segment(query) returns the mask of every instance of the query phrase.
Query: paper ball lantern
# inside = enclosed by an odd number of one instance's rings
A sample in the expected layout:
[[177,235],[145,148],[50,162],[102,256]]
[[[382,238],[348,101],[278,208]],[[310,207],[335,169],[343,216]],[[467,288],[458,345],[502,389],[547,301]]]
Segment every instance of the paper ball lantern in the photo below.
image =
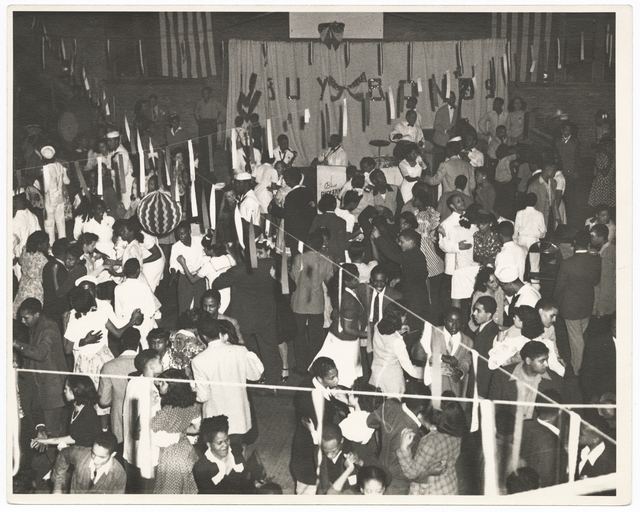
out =
[[141,201],[138,208],[138,216],[141,224],[144,230],[149,233],[158,236],[166,235],[175,229],[182,219],[182,209],[180,203],[173,200],[169,193],[162,191],[155,191],[145,196]]

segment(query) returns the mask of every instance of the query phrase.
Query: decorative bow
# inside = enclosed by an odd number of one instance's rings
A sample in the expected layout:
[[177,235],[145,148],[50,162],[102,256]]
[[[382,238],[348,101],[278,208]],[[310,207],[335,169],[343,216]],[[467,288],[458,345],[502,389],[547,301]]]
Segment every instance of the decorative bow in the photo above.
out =
[[333,47],[335,51],[341,44],[343,37],[345,24],[335,21],[331,23],[323,23],[318,25],[318,29],[321,41],[329,48]]

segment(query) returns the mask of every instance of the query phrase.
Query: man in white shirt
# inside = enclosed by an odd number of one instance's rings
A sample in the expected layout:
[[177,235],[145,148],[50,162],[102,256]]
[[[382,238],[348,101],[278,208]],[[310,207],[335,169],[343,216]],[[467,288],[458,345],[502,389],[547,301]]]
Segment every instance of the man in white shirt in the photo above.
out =
[[341,145],[342,137],[338,134],[331,134],[329,141],[329,147],[326,151],[322,153],[318,159],[320,165],[337,166],[348,166],[348,158],[346,152]]
[[498,226],[498,233],[502,241],[502,250],[496,255],[495,262],[496,273],[499,273],[502,268],[507,267],[515,267],[518,271],[518,278],[522,281],[524,281],[525,264],[527,252],[524,248],[513,241],[514,225],[509,222],[501,222]]
[[584,447],[579,454],[580,459],[578,465],[576,473],[576,479],[590,478],[612,473],[616,472],[616,448],[607,442],[601,433],[606,424],[598,415],[589,421],[596,424],[592,425],[583,421],[580,427],[579,445]]
[[153,492],[155,473],[159,455],[159,447],[152,442],[151,420],[161,408],[160,396],[153,379],[163,371],[158,352],[152,349],[141,351],[134,359],[135,368],[142,374],[130,380],[127,386],[123,407],[124,441],[124,450],[123,455],[128,484],[131,493],[149,493]]
[[[19,258],[26,243],[29,236],[36,231],[40,230],[40,225],[37,218],[27,207],[27,201],[24,192],[13,196],[13,211],[14,215],[12,224],[13,228],[13,258]],[[18,281],[21,277],[21,268],[18,262],[15,260],[14,269],[15,274]]]
[[508,117],[508,112],[503,110],[504,103],[504,99],[497,96],[494,100],[492,110],[486,113],[478,122],[478,132],[486,138],[487,142],[491,142],[492,140],[497,138],[496,131],[497,127],[501,125],[505,125]]
[[532,284],[521,281],[518,276],[518,270],[515,266],[502,267],[499,273],[497,270],[495,274],[509,302],[509,306],[505,306],[505,311],[509,319],[513,321],[515,307],[526,305],[535,308],[538,302],[542,298],[539,292]]
[[289,148],[289,142],[288,137],[284,134],[280,134],[277,139],[278,147],[274,149],[273,153],[274,159],[274,166],[277,161],[281,161],[288,166],[292,162],[296,155],[296,153]]
[[116,315],[124,323],[130,318],[133,311],[139,309],[143,315],[142,324],[134,326],[140,331],[141,337],[141,345],[143,349],[148,348],[147,336],[151,330],[157,327],[155,317],[159,310],[159,304],[147,283],[138,279],[140,272],[140,262],[135,258],[131,258],[124,263],[123,269],[125,276],[125,280],[116,286],[114,292],[114,310]]
[[261,216],[261,204],[254,190],[251,189],[251,175],[248,173],[238,173],[233,180],[233,186],[237,199],[237,205],[234,215],[234,221],[239,243],[244,248],[247,242],[249,233],[248,228],[249,223],[254,224],[254,232],[256,237],[260,234]]
[[201,297],[206,288],[206,284],[203,279],[199,279],[193,284],[191,284],[184,271],[183,265],[186,265],[191,273],[195,275],[203,263],[204,253],[202,246],[202,237],[191,235],[191,226],[187,221],[183,221],[178,226],[176,230],[176,236],[179,240],[172,246],[171,251],[169,267],[171,276],[171,285],[177,281],[178,289],[178,315],[192,307],[192,304],[198,305]]
[[421,148],[424,144],[424,136],[422,130],[417,125],[417,114],[413,109],[406,112],[406,119],[396,124],[390,135],[390,140],[393,142],[412,142],[416,144]]
[[107,134],[107,142],[109,150],[108,160],[111,162],[112,176],[115,185],[118,179],[115,174],[119,168],[121,155],[124,171],[117,176],[124,174],[125,180],[124,184],[120,183],[121,195],[121,201],[125,209],[128,210],[132,200],[137,194],[137,189],[133,175],[133,166],[128,152],[121,143],[120,139],[120,135],[118,131],[112,131]]

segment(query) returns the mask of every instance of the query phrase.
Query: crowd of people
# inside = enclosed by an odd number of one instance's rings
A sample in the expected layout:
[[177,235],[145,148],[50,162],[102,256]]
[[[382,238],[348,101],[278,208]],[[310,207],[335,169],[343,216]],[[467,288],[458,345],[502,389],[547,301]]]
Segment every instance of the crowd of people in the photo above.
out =
[[[229,135],[233,140],[232,175],[222,191],[217,224],[208,231],[187,206],[192,180],[178,118],[172,118],[167,142],[182,219],[173,231],[156,236],[144,230],[137,213],[142,179],[146,193],[167,194],[163,168],[136,169],[127,142],[114,125],[102,127],[104,138],[88,151],[77,174],[50,143],[36,148],[38,172],[24,177],[13,199],[14,367],[35,372],[17,372],[20,431],[20,471],[14,481],[16,492],[220,494],[282,493],[282,486],[264,477],[265,468],[247,455],[260,434],[253,398],[269,388],[248,392],[245,383],[284,386],[296,380],[309,391],[296,391],[294,431],[290,467],[296,494],[482,494],[484,458],[474,405],[456,398],[481,398],[539,404],[535,406],[497,405],[495,418],[500,491],[513,493],[566,482],[572,469],[567,460],[568,426],[566,412],[550,403],[603,404],[583,414],[577,479],[615,472],[615,411],[615,389],[602,389],[584,367],[585,345],[613,346],[615,335],[615,145],[607,113],[598,112],[589,218],[578,219],[577,189],[591,174],[579,149],[575,124],[561,123],[556,146],[539,149],[525,139],[525,102],[515,97],[506,113],[501,97],[475,127],[457,122],[454,93],[437,114],[433,137],[427,142],[414,97],[408,101],[406,114],[390,135],[403,183],[391,185],[376,159],[364,155],[355,167],[336,133],[309,169],[292,166],[297,154],[282,133],[272,159],[268,158],[258,118],[238,118]],[[317,164],[345,166],[348,180],[338,194],[316,195],[312,172]],[[220,113],[206,88],[195,112],[203,134],[211,136]],[[150,138],[161,113],[152,97],[137,113]],[[325,401],[319,418],[313,391]],[[571,231],[568,219],[585,227]]]

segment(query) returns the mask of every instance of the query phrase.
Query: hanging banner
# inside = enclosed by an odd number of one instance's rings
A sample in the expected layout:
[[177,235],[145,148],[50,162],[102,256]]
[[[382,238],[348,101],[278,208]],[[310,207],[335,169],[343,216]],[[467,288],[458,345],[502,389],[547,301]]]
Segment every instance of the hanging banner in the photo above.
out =
[[193,217],[197,217],[198,213],[196,197],[195,184],[196,175],[195,170],[195,159],[193,147],[193,140],[188,140],[189,164],[190,173],[191,205],[191,212]]
[[346,97],[343,101],[343,119],[342,132],[342,136],[343,138],[347,137],[348,126],[347,109],[347,101]]
[[97,164],[98,169],[97,178],[97,195],[102,197],[103,193],[103,170],[102,166],[103,162],[103,157],[98,155],[97,160]]
[[136,129],[137,141],[139,158],[140,176],[140,194],[142,197],[146,192],[146,169],[145,162],[144,153],[140,136],[138,128]]
[[273,139],[272,132],[271,119],[267,119],[266,124],[267,135],[266,133],[267,141],[267,143],[269,158],[273,158],[274,157],[273,149],[274,151],[273,144]]
[[389,87],[389,91],[388,96],[389,100],[390,118],[391,120],[395,119],[395,103],[393,93],[393,91],[391,87]]

